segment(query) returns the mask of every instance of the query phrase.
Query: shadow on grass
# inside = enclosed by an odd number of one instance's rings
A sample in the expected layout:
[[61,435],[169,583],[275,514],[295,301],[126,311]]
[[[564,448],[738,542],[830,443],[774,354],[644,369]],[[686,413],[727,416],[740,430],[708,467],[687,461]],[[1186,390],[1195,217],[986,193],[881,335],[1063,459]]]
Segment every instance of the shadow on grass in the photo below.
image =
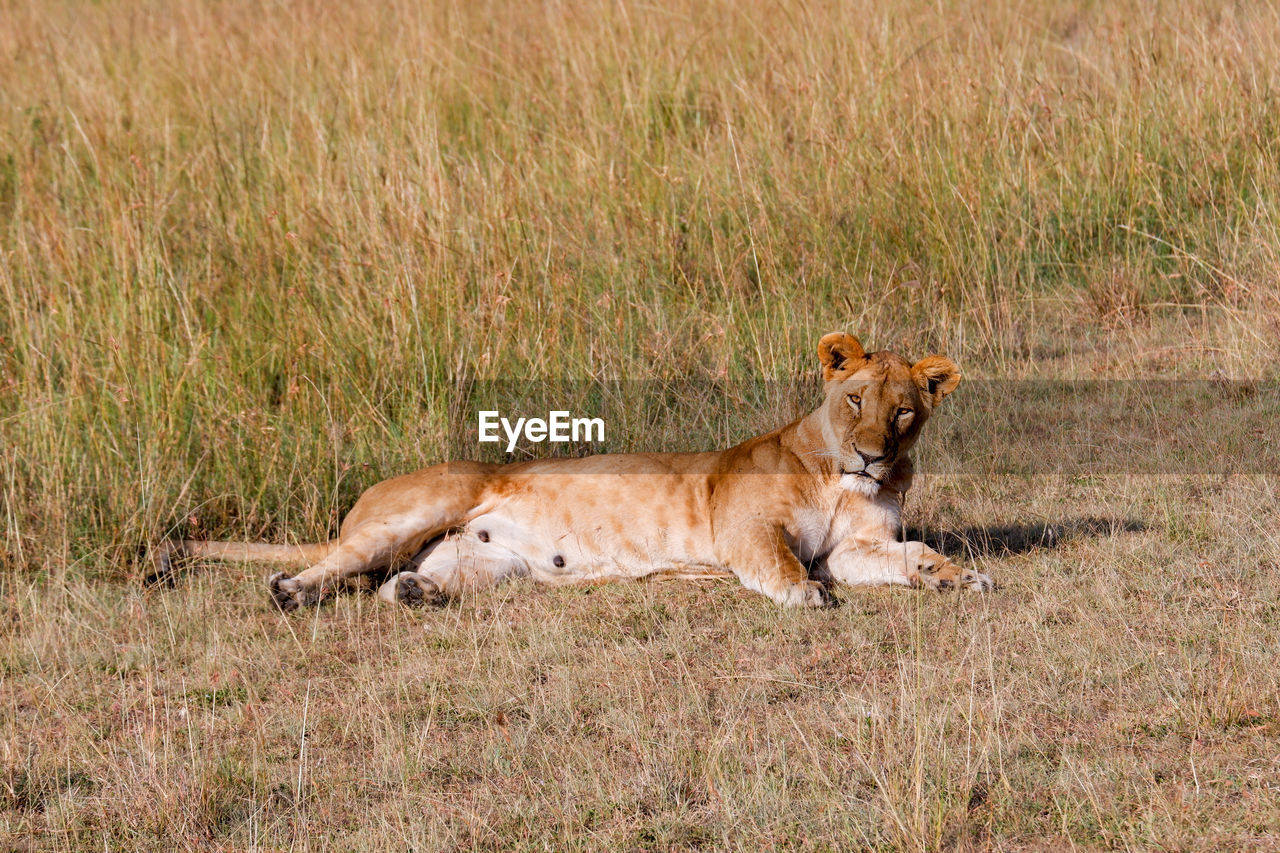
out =
[[1016,555],[1042,548],[1055,548],[1070,540],[1085,537],[1099,537],[1124,532],[1139,532],[1147,527],[1140,521],[1097,517],[1084,517],[1056,522],[978,526],[973,526],[955,530],[923,530],[916,528],[907,528],[908,539],[922,541],[935,550],[957,557],[995,557]]

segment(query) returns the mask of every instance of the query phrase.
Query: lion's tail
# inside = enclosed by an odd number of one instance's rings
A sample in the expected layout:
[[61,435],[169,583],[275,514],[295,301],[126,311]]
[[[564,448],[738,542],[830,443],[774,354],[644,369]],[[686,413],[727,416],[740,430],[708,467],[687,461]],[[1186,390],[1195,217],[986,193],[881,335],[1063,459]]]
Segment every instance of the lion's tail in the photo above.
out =
[[284,568],[303,569],[320,561],[337,547],[337,541],[311,544],[277,545],[261,543],[194,540],[169,540],[150,551],[151,572],[144,579],[144,584],[171,583],[183,564],[192,560],[209,560],[223,562],[240,562],[270,564]]

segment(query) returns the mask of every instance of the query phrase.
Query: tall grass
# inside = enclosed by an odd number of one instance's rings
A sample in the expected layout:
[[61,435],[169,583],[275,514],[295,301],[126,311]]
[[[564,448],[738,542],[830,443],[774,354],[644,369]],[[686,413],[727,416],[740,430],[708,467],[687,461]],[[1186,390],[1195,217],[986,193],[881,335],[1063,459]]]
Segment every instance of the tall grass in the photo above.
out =
[[319,536],[360,486],[440,455],[450,376],[788,375],[809,365],[815,335],[835,327],[855,330],[875,345],[951,351],[972,372],[1000,372],[1058,350],[1062,319],[1083,314],[1094,326],[1164,306],[1213,306],[1233,316],[1276,306],[1280,13],[1268,4],[1183,3],[611,3],[153,3],[5,2],[0,26],[0,471],[6,560],[19,567],[118,567],[133,545],[182,524],[212,533]]

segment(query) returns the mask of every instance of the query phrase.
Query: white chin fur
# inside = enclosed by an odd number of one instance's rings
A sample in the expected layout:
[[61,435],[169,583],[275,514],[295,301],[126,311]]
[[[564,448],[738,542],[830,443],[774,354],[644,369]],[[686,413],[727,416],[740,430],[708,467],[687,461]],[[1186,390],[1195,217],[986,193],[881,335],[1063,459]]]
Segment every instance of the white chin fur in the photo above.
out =
[[840,485],[843,490],[857,492],[869,497],[875,497],[881,489],[881,484],[873,479],[855,474],[840,474]]

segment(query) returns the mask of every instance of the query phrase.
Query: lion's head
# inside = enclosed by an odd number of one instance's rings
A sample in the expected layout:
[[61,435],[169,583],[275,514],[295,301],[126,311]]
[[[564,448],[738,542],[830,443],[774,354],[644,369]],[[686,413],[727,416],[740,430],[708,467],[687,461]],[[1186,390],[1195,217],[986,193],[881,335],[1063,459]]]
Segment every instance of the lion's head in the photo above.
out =
[[873,495],[889,481],[899,463],[904,461],[930,414],[961,381],[958,365],[943,356],[930,355],[913,364],[889,351],[866,353],[859,341],[846,333],[829,333],[820,340],[818,350],[826,390],[824,429],[828,453],[837,461],[843,487]]

